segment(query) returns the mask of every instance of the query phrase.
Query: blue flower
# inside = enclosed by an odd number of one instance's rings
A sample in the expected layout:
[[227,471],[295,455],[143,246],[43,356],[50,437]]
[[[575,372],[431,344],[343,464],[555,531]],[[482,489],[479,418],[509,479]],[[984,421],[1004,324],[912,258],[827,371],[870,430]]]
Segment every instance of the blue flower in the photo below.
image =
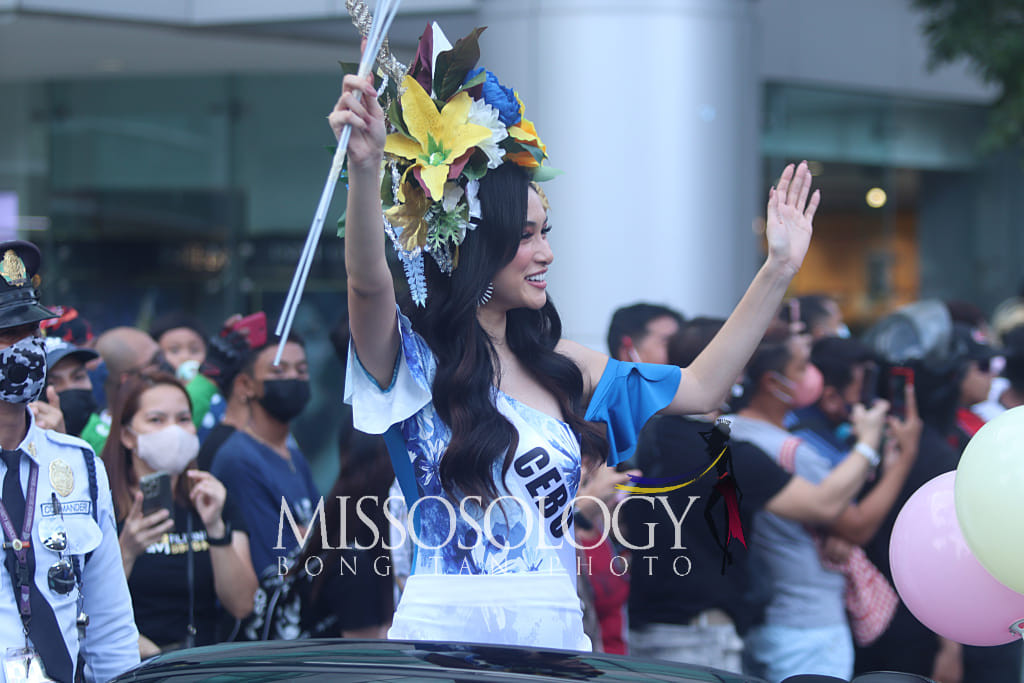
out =
[[[489,69],[486,73],[486,79],[482,85],[482,92],[485,103],[495,108],[499,113],[499,119],[506,127],[516,125],[521,119],[521,106],[514,90],[501,85],[496,76]],[[468,72],[464,82],[469,82],[483,70],[482,66]]]

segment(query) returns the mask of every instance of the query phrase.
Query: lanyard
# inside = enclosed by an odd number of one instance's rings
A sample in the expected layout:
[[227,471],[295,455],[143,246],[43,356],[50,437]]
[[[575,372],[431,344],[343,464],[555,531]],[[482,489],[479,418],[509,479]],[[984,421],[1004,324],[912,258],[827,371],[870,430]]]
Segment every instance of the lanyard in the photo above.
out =
[[192,535],[193,531],[192,514],[192,510],[189,508],[187,518],[187,572],[189,603],[189,622],[187,627],[185,643],[185,648],[191,648],[195,646],[195,638],[197,631],[195,625],[195,579],[194,556],[192,545]]
[[33,577],[29,576],[27,555],[31,547],[31,534],[34,517],[38,475],[38,466],[34,461],[30,461],[30,471],[23,528],[20,538],[17,533],[5,505],[0,500],[0,524],[6,537],[10,539],[10,543],[4,546],[14,549],[18,564],[18,576],[12,577],[19,589],[18,599],[20,611],[23,621],[27,621],[31,614],[30,590]]

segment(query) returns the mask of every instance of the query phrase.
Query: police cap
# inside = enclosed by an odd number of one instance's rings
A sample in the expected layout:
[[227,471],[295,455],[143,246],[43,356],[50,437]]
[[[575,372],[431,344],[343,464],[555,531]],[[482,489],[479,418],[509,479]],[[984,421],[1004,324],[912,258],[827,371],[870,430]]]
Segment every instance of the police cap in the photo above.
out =
[[37,276],[41,260],[40,250],[33,244],[27,241],[16,240],[0,242],[0,328],[7,328],[36,322],[55,317],[54,313],[39,303],[36,287],[38,281]]

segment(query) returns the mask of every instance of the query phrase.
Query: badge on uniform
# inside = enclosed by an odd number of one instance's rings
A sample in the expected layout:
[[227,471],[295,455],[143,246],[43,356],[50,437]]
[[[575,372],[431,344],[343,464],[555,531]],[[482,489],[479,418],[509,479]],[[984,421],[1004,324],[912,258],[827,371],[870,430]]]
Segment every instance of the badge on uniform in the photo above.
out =
[[73,472],[69,464],[61,459],[54,459],[49,466],[49,479],[51,486],[56,493],[62,497],[66,497],[70,495],[74,487],[74,477]]
[[7,683],[41,683],[54,680],[46,675],[40,656],[32,648],[9,648],[3,658],[3,670]]

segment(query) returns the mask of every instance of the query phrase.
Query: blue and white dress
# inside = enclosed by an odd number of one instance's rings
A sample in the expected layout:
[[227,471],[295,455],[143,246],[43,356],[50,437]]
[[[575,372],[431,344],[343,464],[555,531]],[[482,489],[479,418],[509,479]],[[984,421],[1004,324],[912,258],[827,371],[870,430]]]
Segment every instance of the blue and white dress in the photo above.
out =
[[[576,590],[577,571],[571,508],[581,478],[580,441],[568,425],[495,389],[491,400],[518,431],[519,442],[505,479],[501,482],[502,457],[495,460],[494,474],[502,499],[484,507],[470,497],[451,498],[444,492],[440,479],[440,462],[450,440],[450,430],[437,415],[431,400],[436,361],[426,342],[413,330],[408,319],[399,312],[401,347],[391,385],[382,389],[360,364],[352,345],[349,352],[345,400],[352,404],[356,430],[384,435],[410,516],[408,528],[414,547],[413,567],[388,635],[393,639],[472,642],[590,650],[592,645],[582,629],[582,614]],[[638,432],[649,417],[669,403],[677,390],[681,371],[675,367],[610,361],[593,395],[586,419],[608,423],[609,465],[630,457]]]

